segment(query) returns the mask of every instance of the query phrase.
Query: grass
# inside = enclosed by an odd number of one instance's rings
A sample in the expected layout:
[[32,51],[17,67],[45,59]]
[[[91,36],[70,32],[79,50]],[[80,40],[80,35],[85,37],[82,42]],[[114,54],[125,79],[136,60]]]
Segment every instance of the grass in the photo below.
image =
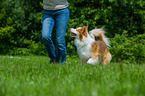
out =
[[137,65],[139,64],[127,64],[115,63],[111,63],[107,66],[101,65],[82,65],[78,57],[68,57],[67,60],[67,64],[62,65],[60,64],[50,64],[48,63],[49,61],[48,57],[40,56],[13,56],[15,57],[7,56],[0,56],[0,96],[145,96],[145,64]]

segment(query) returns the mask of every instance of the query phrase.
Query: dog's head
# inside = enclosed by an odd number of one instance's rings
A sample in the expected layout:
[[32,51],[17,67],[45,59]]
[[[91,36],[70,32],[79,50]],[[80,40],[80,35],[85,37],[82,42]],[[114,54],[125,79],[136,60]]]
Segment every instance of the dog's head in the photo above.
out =
[[75,37],[80,39],[81,42],[83,39],[83,38],[87,38],[88,34],[88,26],[83,26],[85,27],[80,27],[76,29],[72,28],[70,28],[70,31],[74,34],[70,34],[71,37]]

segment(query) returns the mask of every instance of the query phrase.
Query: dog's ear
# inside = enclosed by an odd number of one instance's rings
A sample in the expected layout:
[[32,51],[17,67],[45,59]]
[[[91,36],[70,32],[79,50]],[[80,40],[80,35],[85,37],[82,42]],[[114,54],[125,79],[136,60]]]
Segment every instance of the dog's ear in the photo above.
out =
[[87,38],[88,30],[88,26],[84,26],[84,30],[83,33],[86,38]]
[[82,41],[84,35],[87,39],[88,29],[88,27],[85,26],[81,28],[76,31],[78,32],[80,41]]
[[85,26],[85,32],[88,32],[88,26]]
[[76,30],[80,33],[83,33],[85,29],[85,27],[81,27],[83,28],[78,29]]
[[84,27],[81,28],[76,31],[78,32],[80,41],[82,41],[83,37]]
[[85,26],[81,28],[82,34],[85,30]]

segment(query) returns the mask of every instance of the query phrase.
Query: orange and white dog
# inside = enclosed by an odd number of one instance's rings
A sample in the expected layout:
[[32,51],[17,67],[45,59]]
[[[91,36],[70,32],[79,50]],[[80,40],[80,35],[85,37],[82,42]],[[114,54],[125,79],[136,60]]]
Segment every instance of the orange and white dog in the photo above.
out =
[[85,27],[80,27],[76,29],[72,28],[70,28],[70,31],[74,34],[70,34],[71,37],[75,37],[75,38],[74,42],[76,47],[77,47],[77,51],[79,55],[79,56],[81,59],[82,63],[92,64],[93,65],[103,63],[105,65],[106,65],[110,62],[111,58],[112,58],[110,53],[107,47],[108,44],[109,46],[109,39],[104,35],[105,33],[106,32],[102,29],[93,29],[93,30],[89,32],[90,34],[90,35],[88,34],[88,26],[83,26]]

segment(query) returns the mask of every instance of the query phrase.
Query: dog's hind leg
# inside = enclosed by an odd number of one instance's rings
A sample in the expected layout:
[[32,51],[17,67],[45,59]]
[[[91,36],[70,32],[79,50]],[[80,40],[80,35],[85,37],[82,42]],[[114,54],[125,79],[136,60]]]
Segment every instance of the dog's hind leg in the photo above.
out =
[[112,58],[110,53],[107,53],[105,57],[104,56],[103,64],[106,65],[110,62]]
[[99,60],[98,56],[94,58],[93,57],[88,60],[87,63],[87,64],[96,65],[94,64],[99,64]]

